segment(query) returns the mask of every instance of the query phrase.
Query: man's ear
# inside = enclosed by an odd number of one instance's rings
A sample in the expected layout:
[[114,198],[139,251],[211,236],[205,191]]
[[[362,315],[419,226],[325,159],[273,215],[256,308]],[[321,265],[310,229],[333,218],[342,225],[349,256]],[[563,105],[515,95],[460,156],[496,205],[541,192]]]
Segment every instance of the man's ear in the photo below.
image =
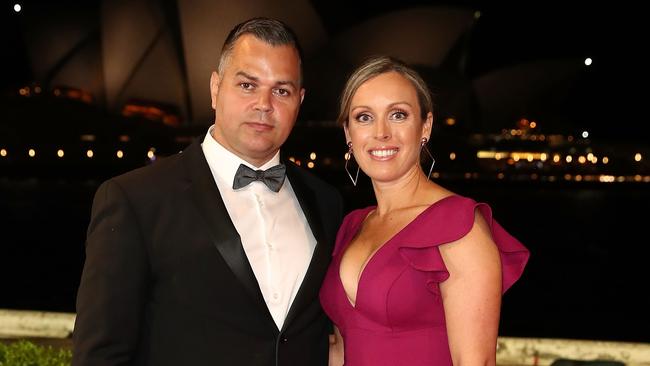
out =
[[213,71],[211,75],[210,82],[210,91],[212,108],[216,110],[218,89],[220,82],[220,78],[216,71]]
[[303,88],[301,88],[300,93],[300,103],[301,105],[304,99],[305,93],[305,89]]

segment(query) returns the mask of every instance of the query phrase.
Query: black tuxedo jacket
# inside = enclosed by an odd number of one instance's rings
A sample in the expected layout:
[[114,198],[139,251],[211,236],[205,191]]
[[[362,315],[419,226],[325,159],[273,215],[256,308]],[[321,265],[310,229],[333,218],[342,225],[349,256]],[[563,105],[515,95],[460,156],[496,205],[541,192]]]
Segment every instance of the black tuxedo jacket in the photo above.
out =
[[329,323],[319,304],[318,293],[329,262],[342,212],[341,198],[335,189],[292,163],[287,163],[287,175],[317,242],[315,250],[304,280],[286,318],[283,329],[278,329],[267,308],[234,226],[228,215],[198,140],[181,153],[103,183],[96,192],[86,243],[86,260],[77,299],[77,317],[74,332],[73,365],[153,365],[157,366],[244,365],[327,365]]

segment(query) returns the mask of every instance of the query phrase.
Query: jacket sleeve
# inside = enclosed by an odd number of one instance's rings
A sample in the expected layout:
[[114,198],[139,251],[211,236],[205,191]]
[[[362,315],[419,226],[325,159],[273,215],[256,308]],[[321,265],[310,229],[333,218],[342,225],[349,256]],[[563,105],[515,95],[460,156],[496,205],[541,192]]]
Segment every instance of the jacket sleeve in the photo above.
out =
[[142,326],[144,310],[147,301],[150,271],[146,247],[138,224],[138,220],[123,188],[115,180],[109,180],[100,186],[94,198],[91,219],[87,234],[86,247],[86,259],[77,296],[77,314],[73,336],[73,366],[91,365],[95,366],[133,364]]

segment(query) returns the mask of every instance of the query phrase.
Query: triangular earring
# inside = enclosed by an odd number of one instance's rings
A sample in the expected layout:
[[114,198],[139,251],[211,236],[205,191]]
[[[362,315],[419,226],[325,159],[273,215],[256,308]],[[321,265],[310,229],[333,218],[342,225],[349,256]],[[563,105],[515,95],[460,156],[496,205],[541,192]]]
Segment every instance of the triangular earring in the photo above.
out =
[[344,168],[352,182],[352,184],[356,187],[358,180],[358,179],[360,168],[357,163],[357,171],[353,178],[353,176],[350,172],[348,167],[348,163],[354,158],[353,154],[352,143],[348,141],[348,150],[345,155],[345,163]]
[[426,145],[428,141],[427,137],[422,137],[421,142],[421,153],[423,149],[426,153],[431,159],[432,161],[429,171],[428,170],[427,180],[429,180],[432,173],[433,168],[435,164],[435,159],[430,152]]

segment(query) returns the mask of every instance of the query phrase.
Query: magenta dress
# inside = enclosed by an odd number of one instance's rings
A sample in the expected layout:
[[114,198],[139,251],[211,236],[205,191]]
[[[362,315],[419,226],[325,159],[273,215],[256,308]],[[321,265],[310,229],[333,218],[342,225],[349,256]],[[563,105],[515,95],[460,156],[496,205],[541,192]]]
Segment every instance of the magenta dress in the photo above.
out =
[[431,205],[404,228],[385,243],[369,260],[360,277],[354,307],[348,299],[339,276],[339,268],[343,252],[360,228],[363,221],[373,207],[356,210],[346,216],[338,233],[332,260],[320,292],[320,300],[324,310],[340,330],[344,339],[346,366],[408,365],[412,366],[429,365],[443,366],[452,364],[445,323],[444,311],[439,286],[449,275],[439,251],[439,246],[460,239],[472,229],[477,208],[491,228],[492,237],[500,252],[502,268],[502,287],[504,292],[520,277],[529,257],[529,252],[519,241],[510,235],[493,219],[489,206],[464,197],[455,195],[447,197]]

